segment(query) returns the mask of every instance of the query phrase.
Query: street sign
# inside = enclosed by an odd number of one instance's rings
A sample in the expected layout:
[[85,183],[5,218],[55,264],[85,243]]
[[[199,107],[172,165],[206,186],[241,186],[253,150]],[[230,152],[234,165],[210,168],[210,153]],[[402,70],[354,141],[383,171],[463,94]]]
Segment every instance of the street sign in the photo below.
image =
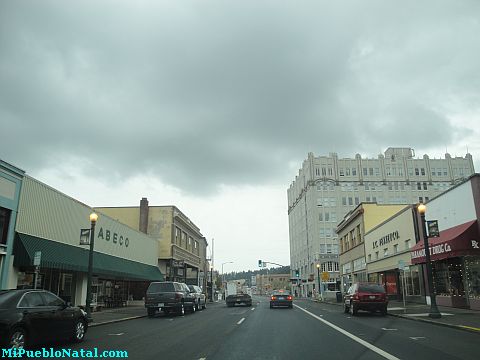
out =
[[428,233],[428,237],[437,237],[441,236],[439,234],[438,220],[430,220],[432,221],[427,221]]
[[329,272],[324,271],[323,273],[322,271],[321,277],[322,281],[328,281],[330,277]]
[[263,267],[265,268],[267,266],[267,262],[263,262]]
[[34,254],[33,265],[36,266],[40,266],[41,260],[41,251],[36,251]]
[[80,238],[80,245],[90,245],[90,230],[92,229],[81,229]]

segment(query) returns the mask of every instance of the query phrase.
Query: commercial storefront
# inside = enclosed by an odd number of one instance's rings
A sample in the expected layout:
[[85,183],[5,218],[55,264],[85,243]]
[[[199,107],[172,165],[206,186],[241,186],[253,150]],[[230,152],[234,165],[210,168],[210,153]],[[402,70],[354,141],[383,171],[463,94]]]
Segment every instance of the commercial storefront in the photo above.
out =
[[[66,300],[78,305],[85,305],[88,264],[89,246],[80,245],[80,230],[90,228],[89,214],[94,210],[87,206],[26,175],[23,181],[19,204],[13,254],[13,272],[15,276],[15,287],[40,287],[50,290]],[[158,243],[147,235],[133,229],[99,212],[99,216],[96,224],[93,261],[93,306],[99,307],[124,306],[135,300],[142,300],[149,282],[155,280],[164,280],[157,264]],[[33,259],[40,254],[40,267],[36,274]]]
[[410,257],[410,250],[415,244],[418,238],[415,211],[415,206],[409,206],[371,230],[365,236],[365,244],[367,260],[367,269],[369,281],[383,284],[390,299],[402,299],[405,294],[406,301],[411,301],[424,302],[422,295],[424,291],[423,285],[422,267],[417,265],[412,265]]
[[18,206],[20,192],[24,171],[12,165],[0,160],[0,289],[8,289],[12,280],[10,271],[11,267],[14,238],[14,230],[16,221]]
[[[433,267],[434,284],[437,297],[436,298],[438,305],[466,308],[470,308],[480,310],[480,246],[478,226],[478,220],[474,220],[458,225],[440,232],[440,237],[429,238],[429,243],[430,255]],[[419,242],[411,251],[412,264],[425,264],[425,250],[423,242]]]
[[[465,181],[453,187],[444,193],[428,202],[426,206],[425,218],[427,222],[435,221],[438,225],[439,235],[432,233],[428,238],[431,259],[433,267],[433,275],[437,304],[447,306],[480,310],[480,182],[480,174],[474,174]],[[423,238],[411,251],[412,264],[425,265],[425,252]]]

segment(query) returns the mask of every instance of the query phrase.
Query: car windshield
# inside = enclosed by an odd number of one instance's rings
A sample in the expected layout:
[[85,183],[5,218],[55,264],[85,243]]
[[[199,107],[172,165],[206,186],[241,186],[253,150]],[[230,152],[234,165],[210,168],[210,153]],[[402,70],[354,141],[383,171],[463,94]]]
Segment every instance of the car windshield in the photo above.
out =
[[172,283],[151,283],[146,293],[170,292],[174,292],[175,290],[174,284]]
[[375,284],[364,284],[359,286],[359,290],[357,291],[364,293],[385,293],[385,290],[383,286]]
[[286,296],[290,295],[290,292],[286,290],[282,291],[275,291],[271,294],[273,295],[280,296]]

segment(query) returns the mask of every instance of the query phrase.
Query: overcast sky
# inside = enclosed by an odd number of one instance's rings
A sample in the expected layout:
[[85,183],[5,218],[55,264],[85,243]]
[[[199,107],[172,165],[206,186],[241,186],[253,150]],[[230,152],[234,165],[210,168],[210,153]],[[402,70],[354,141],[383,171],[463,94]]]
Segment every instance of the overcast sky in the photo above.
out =
[[215,265],[219,270],[222,262],[235,262],[224,266],[224,271],[256,269],[258,259],[289,265],[287,190],[309,152],[322,156],[336,151],[340,157],[377,156],[390,146],[413,147],[418,156],[444,157],[446,150],[453,156],[465,156],[467,149],[473,156],[477,172],[480,168],[480,0],[386,1],[264,1],[258,0],[226,1],[39,1],[1,0],[0,5],[0,158],[21,168],[34,177],[91,206],[138,206],[141,197],[147,197],[151,205],[177,205],[209,239],[215,238]]

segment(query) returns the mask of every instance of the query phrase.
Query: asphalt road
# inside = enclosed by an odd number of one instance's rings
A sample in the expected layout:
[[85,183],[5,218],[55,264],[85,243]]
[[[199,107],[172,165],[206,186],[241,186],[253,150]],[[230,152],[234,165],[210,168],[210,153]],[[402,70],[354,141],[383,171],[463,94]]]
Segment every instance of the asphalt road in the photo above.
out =
[[84,343],[76,345],[66,344],[60,347],[76,349],[123,350],[128,351],[128,359],[206,359],[210,360],[243,359],[371,359],[479,359],[479,335],[458,330],[389,316],[383,317],[378,314],[360,313],[355,318],[343,313],[343,309],[337,305],[322,304],[304,300],[295,301],[294,308],[270,309],[268,298],[255,296],[253,308],[245,307],[227,308],[224,303],[209,304],[206,310],[180,317],[172,315],[138,319],[90,328]]

